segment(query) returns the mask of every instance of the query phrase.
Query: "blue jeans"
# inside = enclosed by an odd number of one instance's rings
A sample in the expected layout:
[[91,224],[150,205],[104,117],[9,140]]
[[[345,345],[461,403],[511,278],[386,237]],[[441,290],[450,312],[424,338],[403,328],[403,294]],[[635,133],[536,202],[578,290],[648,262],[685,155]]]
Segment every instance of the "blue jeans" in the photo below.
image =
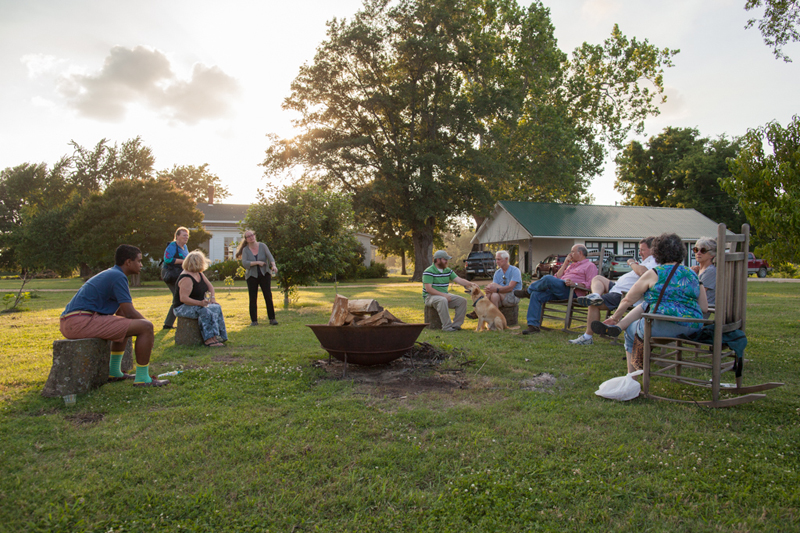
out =
[[[674,322],[658,320],[653,320],[651,327],[651,337],[676,337],[680,334],[690,334],[698,330],[697,329],[684,326]],[[632,324],[625,330],[625,348],[626,352],[632,352],[634,340],[634,335],[638,333],[639,337],[643,340],[644,336],[644,329],[645,319],[642,318]]]
[[551,275],[547,275],[535,282],[528,287],[528,292],[530,295],[530,302],[527,314],[527,325],[541,326],[542,306],[545,302],[552,300],[562,300],[568,298],[570,289],[566,285],[564,281]]
[[211,303],[206,307],[184,304],[173,309],[176,316],[186,318],[197,319],[204,342],[205,341],[217,335],[222,341],[227,341],[227,336],[225,324],[220,305]]

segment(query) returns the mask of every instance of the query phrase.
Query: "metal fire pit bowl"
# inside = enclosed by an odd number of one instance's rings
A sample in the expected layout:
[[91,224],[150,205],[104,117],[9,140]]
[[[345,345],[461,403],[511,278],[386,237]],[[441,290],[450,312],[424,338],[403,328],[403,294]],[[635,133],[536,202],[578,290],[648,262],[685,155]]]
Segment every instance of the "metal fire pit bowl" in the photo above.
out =
[[421,332],[428,324],[401,324],[378,326],[346,326],[308,325],[312,330],[320,342],[321,346],[333,357],[343,362],[361,365],[372,365],[385,364],[401,357],[412,348]]

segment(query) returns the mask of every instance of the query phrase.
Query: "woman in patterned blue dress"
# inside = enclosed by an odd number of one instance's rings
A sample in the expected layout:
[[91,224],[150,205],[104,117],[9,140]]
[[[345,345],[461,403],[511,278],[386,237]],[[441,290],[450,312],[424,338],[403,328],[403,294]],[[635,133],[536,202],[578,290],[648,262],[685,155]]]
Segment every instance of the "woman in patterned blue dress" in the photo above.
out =
[[[644,297],[647,312],[674,317],[701,319],[708,308],[705,291],[701,289],[697,275],[682,264],[686,254],[685,246],[678,235],[665,233],[655,239],[651,249],[656,261],[660,265],[643,274],[623,299],[618,308],[619,315],[633,303]],[[651,331],[652,337],[674,337],[683,333],[690,334],[704,326],[700,323],[653,320]],[[644,318],[633,322],[625,331],[625,346],[629,373],[637,370],[631,363],[633,343],[635,334],[644,339]],[[675,272],[664,290],[664,295],[656,310],[655,306],[673,268]],[[616,313],[610,318],[619,320]]]
[[216,302],[214,287],[203,273],[207,269],[208,261],[204,253],[198,250],[189,253],[183,263],[183,272],[178,279],[177,284],[178,288],[173,301],[175,315],[179,317],[197,319],[205,345],[211,347],[223,346],[223,342],[227,341],[226,328],[220,305]]

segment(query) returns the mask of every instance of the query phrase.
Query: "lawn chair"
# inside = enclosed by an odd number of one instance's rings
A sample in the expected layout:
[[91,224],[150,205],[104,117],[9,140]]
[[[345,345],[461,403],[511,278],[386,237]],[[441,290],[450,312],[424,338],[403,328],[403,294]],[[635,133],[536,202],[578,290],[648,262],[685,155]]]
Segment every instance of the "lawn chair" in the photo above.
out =
[[[544,303],[542,309],[542,319],[541,323],[544,324],[544,319],[549,318],[563,322],[563,327],[559,330],[569,333],[574,328],[584,329],[587,323],[588,307],[577,304],[576,300],[575,291],[579,289],[584,291],[589,294],[591,289],[582,285],[577,285],[570,288],[568,299],[560,300],[552,300]],[[601,248],[599,252],[590,252],[587,257],[597,263],[598,267],[602,262],[604,248]],[[554,328],[540,327],[545,330],[551,330]]]
[[[723,341],[723,335],[738,330],[745,332],[746,318],[747,269],[749,238],[749,225],[743,225],[741,234],[727,235],[725,224],[719,224],[718,229],[716,265],[716,302],[714,319],[687,319],[654,314],[645,314],[643,376],[643,395],[652,398],[687,403],[694,403],[710,407],[727,407],[751,402],[766,397],[756,393],[782,386],[784,383],[768,383],[746,387],[742,385],[742,369],[745,359],[737,360],[735,352]],[[651,337],[652,319],[680,322],[699,322],[706,325],[714,324],[713,343],[708,344],[675,338]],[[650,394],[650,380],[652,376],[667,377],[677,382],[712,389],[712,399],[708,401],[683,400],[658,396]],[[736,373],[736,384],[722,384],[721,373],[732,370]],[[720,399],[720,390],[741,396]]]

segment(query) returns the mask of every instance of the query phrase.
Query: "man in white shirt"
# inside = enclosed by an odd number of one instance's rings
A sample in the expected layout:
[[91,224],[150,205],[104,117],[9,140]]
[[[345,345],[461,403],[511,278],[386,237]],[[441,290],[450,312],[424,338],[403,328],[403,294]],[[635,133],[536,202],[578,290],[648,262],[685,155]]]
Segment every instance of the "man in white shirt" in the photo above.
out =
[[624,293],[628,292],[640,276],[657,265],[651,252],[650,248],[655,237],[648,237],[639,242],[639,253],[642,263],[637,263],[632,258],[627,261],[633,270],[618,278],[617,282],[613,282],[602,276],[595,276],[590,284],[592,292],[584,297],[577,298],[577,303],[588,307],[587,324],[585,333],[575,339],[568,341],[572,344],[589,345],[593,344],[593,337],[591,327],[592,322],[600,319],[600,310],[614,310],[619,306]]

